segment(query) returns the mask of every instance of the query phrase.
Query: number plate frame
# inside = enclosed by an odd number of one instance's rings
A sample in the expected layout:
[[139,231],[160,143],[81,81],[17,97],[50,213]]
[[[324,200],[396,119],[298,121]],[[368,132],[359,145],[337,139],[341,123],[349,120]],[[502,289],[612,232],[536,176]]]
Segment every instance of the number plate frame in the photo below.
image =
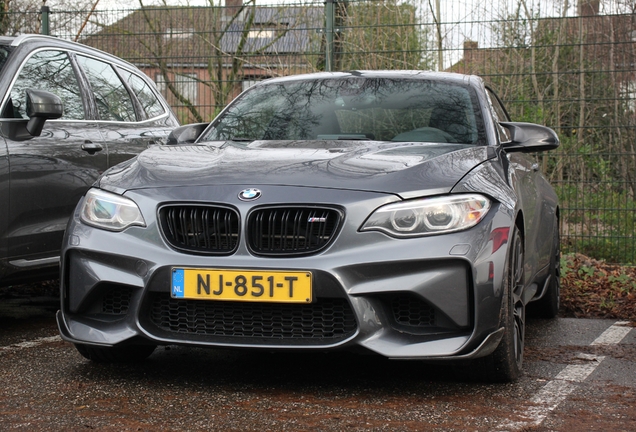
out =
[[185,299],[254,302],[299,303],[307,304],[313,302],[313,274],[307,271],[261,270],[235,269],[173,267],[171,273],[171,297],[177,299]]

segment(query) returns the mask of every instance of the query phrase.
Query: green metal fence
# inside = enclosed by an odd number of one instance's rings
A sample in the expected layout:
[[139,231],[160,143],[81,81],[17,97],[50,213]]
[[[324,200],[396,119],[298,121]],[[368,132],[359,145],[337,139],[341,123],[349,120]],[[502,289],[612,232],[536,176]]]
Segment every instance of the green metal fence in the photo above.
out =
[[514,120],[536,122],[551,126],[561,135],[561,151],[536,156],[561,197],[561,227],[564,249],[623,264],[636,264],[636,245],[634,236],[636,173],[636,5],[622,0],[582,0],[578,2],[537,0],[481,2],[474,0],[333,0],[265,5],[245,0],[227,0],[223,6],[137,6],[133,9],[59,10],[22,9],[3,14],[0,26],[4,33],[45,32],[66,39],[75,40],[115,54],[137,65],[153,78],[183,122],[208,121],[235,96],[256,81],[270,77],[325,70],[378,69],[429,69],[478,74],[494,87],[505,102]]

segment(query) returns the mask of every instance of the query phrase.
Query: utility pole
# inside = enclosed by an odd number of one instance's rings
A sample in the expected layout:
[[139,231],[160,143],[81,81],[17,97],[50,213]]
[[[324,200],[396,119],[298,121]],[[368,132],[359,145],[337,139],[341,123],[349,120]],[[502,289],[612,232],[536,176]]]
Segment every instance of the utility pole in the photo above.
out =
[[50,8],[47,6],[42,6],[41,9],[41,26],[40,33],[44,35],[49,35],[50,33],[49,23],[50,13]]
[[334,33],[335,11],[335,0],[326,0],[326,16],[325,35],[326,39],[325,54],[325,69],[327,72],[331,72],[333,68],[334,52]]
[[436,0],[436,17],[437,25],[438,47],[438,71],[443,71],[443,44],[441,28],[441,11],[440,0]]

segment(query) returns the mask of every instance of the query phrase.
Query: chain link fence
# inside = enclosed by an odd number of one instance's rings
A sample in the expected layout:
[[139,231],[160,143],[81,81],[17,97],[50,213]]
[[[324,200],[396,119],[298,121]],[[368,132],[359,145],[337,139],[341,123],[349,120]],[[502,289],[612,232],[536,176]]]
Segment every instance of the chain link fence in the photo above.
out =
[[636,3],[622,0],[581,0],[577,2],[537,0],[502,0],[494,3],[471,0],[355,0],[257,5],[254,0],[228,0],[221,6],[190,6],[144,5],[141,0],[134,9],[54,10],[15,10],[2,14],[1,28],[5,34],[48,31],[52,35],[94,46],[132,62],[153,78],[183,123],[210,121],[237,93],[264,78],[326,70],[376,69],[433,69],[481,75],[499,93],[514,120],[544,123],[557,131],[562,141],[561,150],[536,156],[561,197],[561,229],[564,252],[579,252],[609,262],[636,264],[636,245],[634,238],[636,175]]

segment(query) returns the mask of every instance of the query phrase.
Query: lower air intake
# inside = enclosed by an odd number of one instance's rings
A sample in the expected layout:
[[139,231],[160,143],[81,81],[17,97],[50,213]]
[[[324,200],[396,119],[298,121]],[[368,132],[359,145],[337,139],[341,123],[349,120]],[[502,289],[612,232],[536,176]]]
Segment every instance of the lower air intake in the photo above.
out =
[[184,300],[171,298],[169,294],[153,293],[151,301],[150,320],[160,331],[189,340],[226,343],[309,345],[333,344],[349,338],[355,334],[357,327],[355,316],[348,302],[342,298],[321,298],[310,304],[260,303],[221,301]]

